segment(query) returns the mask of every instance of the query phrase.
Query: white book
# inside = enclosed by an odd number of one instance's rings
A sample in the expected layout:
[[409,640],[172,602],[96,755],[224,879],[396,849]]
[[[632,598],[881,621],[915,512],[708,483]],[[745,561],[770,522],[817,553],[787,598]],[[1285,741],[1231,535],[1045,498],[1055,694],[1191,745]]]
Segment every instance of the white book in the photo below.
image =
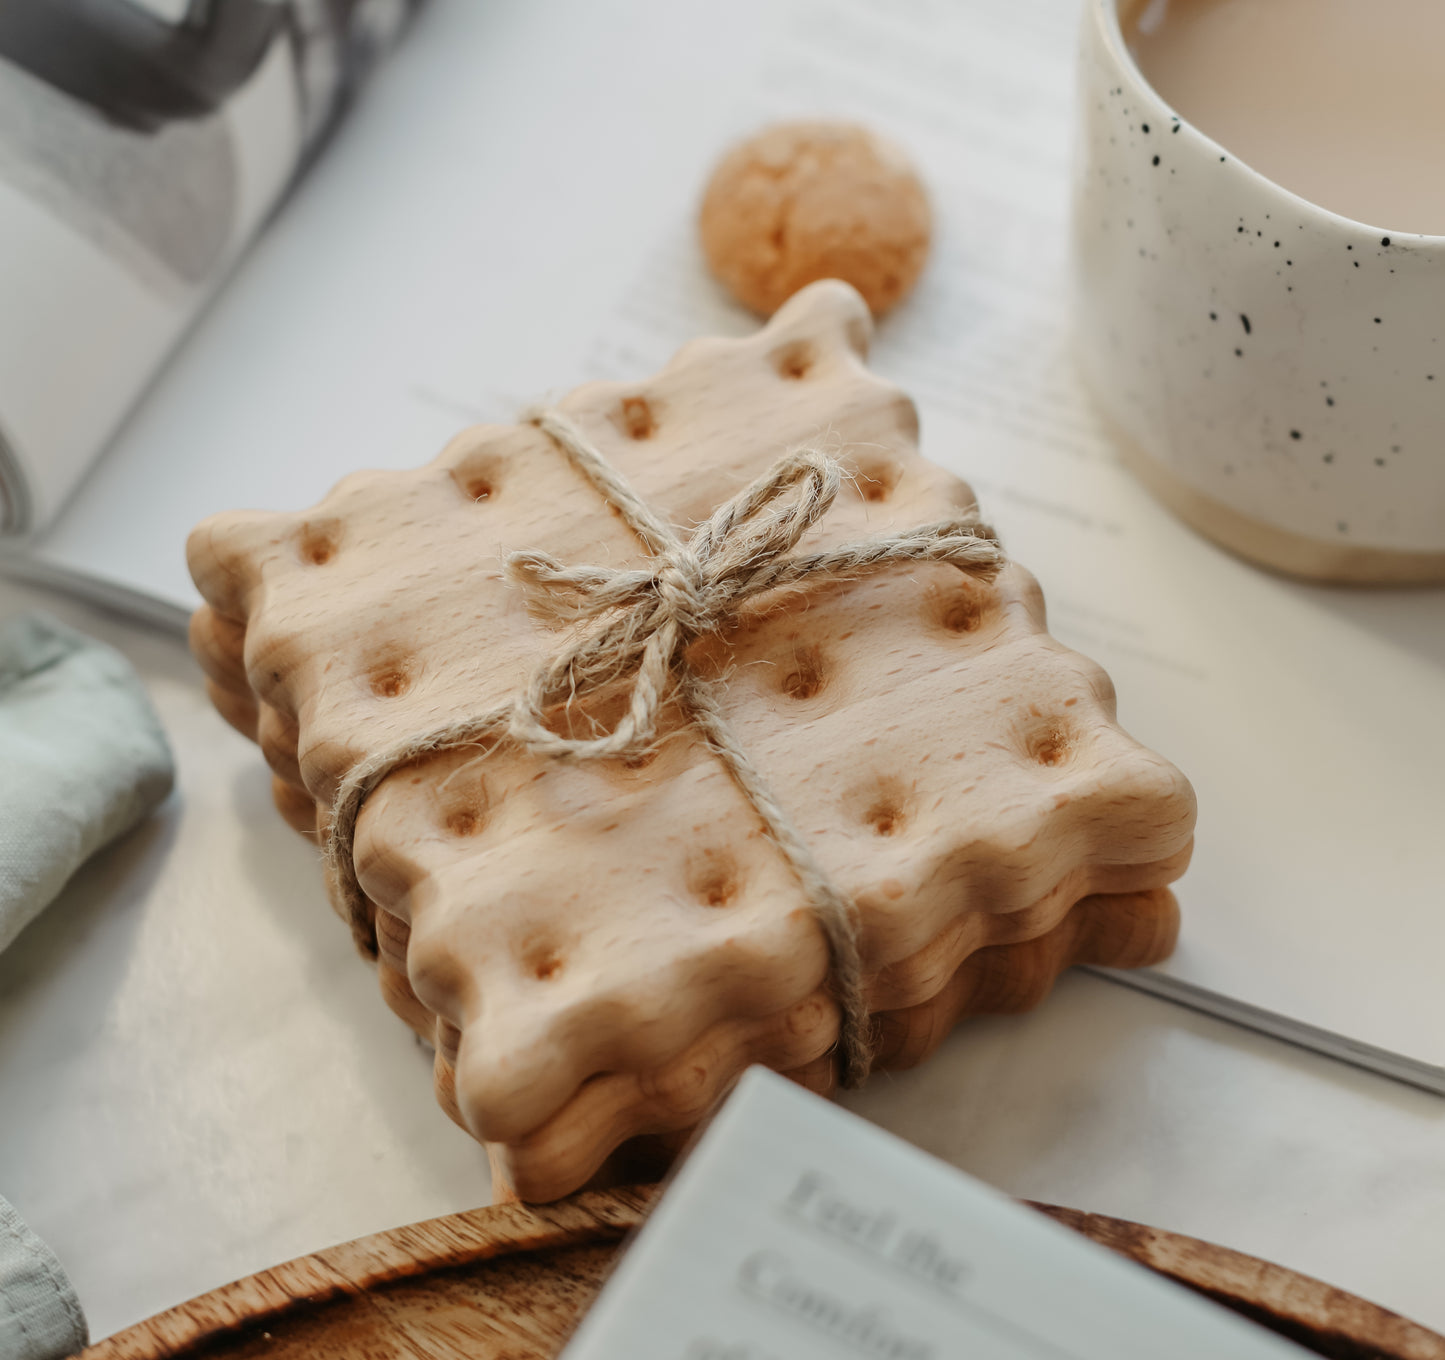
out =
[[869,1356],[881,1360],[1180,1360],[1290,1360],[1307,1352],[1116,1255],[768,1070],[751,1068],[674,1177],[563,1353],[564,1360],[832,1360]]
[[330,130],[342,106],[398,35],[417,0],[365,0],[341,6],[288,0],[8,0],[0,10],[0,535],[39,536],[51,527],[125,417]]
[[1122,724],[1184,769],[1200,794],[1195,864],[1179,887],[1185,926],[1173,959],[1118,979],[1430,1089],[1445,1092],[1445,993],[1436,974],[1445,950],[1445,590],[1339,590],[1292,583],[1240,563],[1178,524],[1120,466],[1076,379],[1069,355],[1067,233],[1077,0],[941,0],[707,4],[542,0],[506,11],[467,0],[432,0],[312,170],[114,442],[54,519],[9,559],[10,570],[66,581],[178,625],[196,602],[181,552],[187,530],[205,514],[234,507],[304,508],[350,469],[421,464],[472,419],[510,420],[521,405],[592,376],[643,376],[696,333],[741,333],[753,325],[706,279],[690,220],[707,166],[730,138],[775,115],[857,117],[902,143],[917,159],[936,202],[935,255],[914,297],[880,325],[872,363],[920,401],[924,454],[970,480],[1008,549],[1042,580],[1054,634],[1102,663],[1116,682]]

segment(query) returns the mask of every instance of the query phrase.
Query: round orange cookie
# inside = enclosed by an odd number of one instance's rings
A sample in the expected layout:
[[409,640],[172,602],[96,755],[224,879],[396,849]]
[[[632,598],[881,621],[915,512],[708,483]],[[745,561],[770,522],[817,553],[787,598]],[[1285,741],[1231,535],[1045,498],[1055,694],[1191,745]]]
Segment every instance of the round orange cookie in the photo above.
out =
[[700,216],[701,241],[711,270],[741,302],[758,313],[769,315],[799,289],[821,278],[841,278],[859,290],[876,316],[891,308],[912,288],[926,260],[931,231],[931,212],[921,180],[900,150],[855,124],[813,121],[780,124],[764,129],[726,154],[705,191]]

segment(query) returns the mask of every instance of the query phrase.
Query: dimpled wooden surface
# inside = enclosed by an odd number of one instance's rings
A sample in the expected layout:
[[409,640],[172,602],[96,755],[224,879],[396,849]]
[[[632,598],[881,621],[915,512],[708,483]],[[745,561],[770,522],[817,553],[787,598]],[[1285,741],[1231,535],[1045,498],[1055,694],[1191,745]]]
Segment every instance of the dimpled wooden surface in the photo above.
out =
[[[648,762],[555,762],[510,749],[447,751],[392,773],[368,799],[358,823],[354,859],[375,919],[386,999],[437,1048],[438,1095],[453,1117],[489,1144],[501,1175],[525,1198],[551,1199],[583,1184],[625,1139],[688,1129],[754,1060],[828,1090],[839,1017],[827,991],[828,950],[800,890],[729,776],[691,733],[679,729]],[[695,644],[690,663],[727,679],[726,717],[823,865],[860,909],[860,940],[884,1066],[921,1061],[961,1015],[1032,1004],[1073,961],[1129,966],[1156,961],[1172,948],[1177,913],[1166,887],[1188,862],[1195,804],[1183,776],[1116,726],[1112,687],[1101,669],[1048,636],[1037,583],[1012,563],[986,584],[945,565],[915,566],[780,594],[749,608],[724,635]],[[324,829],[338,785],[355,762],[399,739],[505,700],[556,641],[501,576],[505,551],[540,548],[570,562],[641,564],[642,549],[544,435],[527,426],[470,429],[421,470],[355,473],[308,513],[219,515],[192,534],[190,567],[206,600],[192,635],[221,713],[258,740],[276,775],[277,805],[298,830]],[[856,292],[830,281],[805,289],[749,340],[696,340],[648,382],[586,385],[558,403],[648,499],[681,526],[697,522],[793,446],[811,442],[833,450],[853,476],[809,543],[840,543],[935,520],[974,504],[967,485],[919,456],[913,403],[863,365],[871,322]]]

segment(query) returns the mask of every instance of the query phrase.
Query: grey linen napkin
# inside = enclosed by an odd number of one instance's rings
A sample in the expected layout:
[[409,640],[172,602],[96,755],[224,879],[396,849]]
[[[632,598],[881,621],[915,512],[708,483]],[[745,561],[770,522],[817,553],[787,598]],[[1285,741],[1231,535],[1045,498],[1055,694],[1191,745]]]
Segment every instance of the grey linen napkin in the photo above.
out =
[[0,1355],[7,1360],[55,1360],[72,1355],[88,1343],[88,1330],[75,1292],[54,1254],[27,1226],[12,1206],[0,1196]]
[[[57,895],[78,866],[98,849],[135,825],[171,790],[174,768],[166,739],[138,677],[123,656],[43,615],[27,615],[0,624],[0,951]],[[0,1197],[0,1356],[7,1360],[52,1360],[73,1354],[87,1343],[87,1328],[78,1299],[58,1260],[5,1200]]]
[[45,616],[32,614],[0,623],[0,951],[55,897],[79,865],[97,850],[136,824],[170,791],[174,767],[166,740],[145,692],[129,663],[118,653]]

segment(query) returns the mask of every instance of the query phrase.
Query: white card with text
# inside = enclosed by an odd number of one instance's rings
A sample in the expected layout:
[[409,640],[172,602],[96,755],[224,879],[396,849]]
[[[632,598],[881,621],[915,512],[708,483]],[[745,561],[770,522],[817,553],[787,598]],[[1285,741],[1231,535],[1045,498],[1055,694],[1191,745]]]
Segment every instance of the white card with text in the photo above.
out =
[[673,1179],[565,1352],[565,1360],[829,1360],[861,1356],[879,1360],[1140,1360],[1218,1360],[1297,1360],[1306,1352],[1123,1259],[766,1069],[753,1067]]

